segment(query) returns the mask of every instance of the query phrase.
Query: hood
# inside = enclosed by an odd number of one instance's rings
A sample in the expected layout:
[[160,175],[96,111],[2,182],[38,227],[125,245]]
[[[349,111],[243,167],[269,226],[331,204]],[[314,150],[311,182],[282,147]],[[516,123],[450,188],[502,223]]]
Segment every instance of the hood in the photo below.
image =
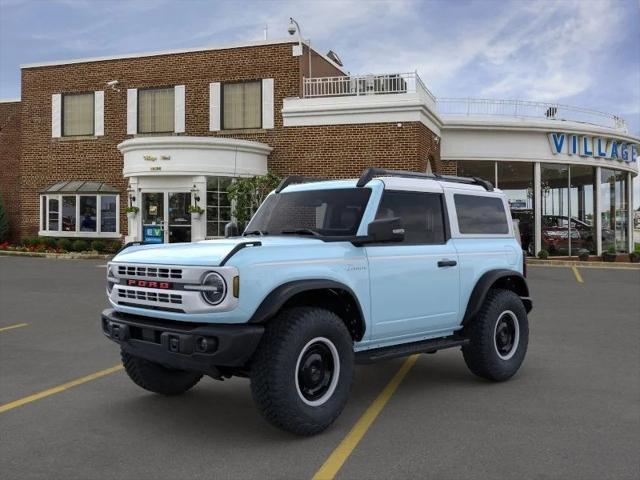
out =
[[210,240],[192,243],[184,243],[134,246],[128,248],[113,258],[114,262],[170,265],[213,266],[218,266],[223,259],[231,252],[236,245],[246,242],[261,242],[263,247],[276,246],[308,245],[312,243],[323,243],[319,239],[296,236],[267,236],[261,237],[249,236],[247,237],[238,237],[226,239]]

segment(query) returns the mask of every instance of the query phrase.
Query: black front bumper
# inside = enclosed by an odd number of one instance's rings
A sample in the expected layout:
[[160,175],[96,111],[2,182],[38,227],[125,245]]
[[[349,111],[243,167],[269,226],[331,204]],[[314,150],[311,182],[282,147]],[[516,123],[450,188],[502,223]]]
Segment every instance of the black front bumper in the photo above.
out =
[[121,313],[111,309],[107,309],[102,312],[102,330],[107,337],[121,345],[122,349],[132,355],[176,369],[212,374],[218,371],[218,367],[246,367],[264,332],[264,327],[260,325],[240,324],[206,324],[169,321]]

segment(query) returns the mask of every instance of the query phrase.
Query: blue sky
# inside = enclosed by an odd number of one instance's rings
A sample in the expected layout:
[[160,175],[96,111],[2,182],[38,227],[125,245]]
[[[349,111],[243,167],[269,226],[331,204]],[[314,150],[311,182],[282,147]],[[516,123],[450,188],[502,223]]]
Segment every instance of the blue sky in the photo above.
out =
[[618,114],[627,120],[632,133],[640,136],[640,0],[561,0],[557,1],[447,0],[442,1],[392,0],[253,1],[171,0],[0,0],[0,99],[20,96],[20,64],[42,61],[223,44],[261,40],[267,24],[270,39],[285,38],[289,15],[295,17],[301,25],[302,33],[321,51],[336,50],[351,73],[418,71],[435,96],[524,99],[559,102]]

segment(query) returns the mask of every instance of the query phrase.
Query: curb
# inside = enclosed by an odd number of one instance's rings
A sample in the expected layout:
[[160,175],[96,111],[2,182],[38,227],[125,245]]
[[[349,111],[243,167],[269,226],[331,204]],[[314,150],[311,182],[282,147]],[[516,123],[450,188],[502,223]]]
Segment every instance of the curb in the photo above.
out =
[[83,253],[57,253],[35,252],[26,252],[14,251],[0,250],[0,256],[32,257],[68,260],[82,259],[85,260],[107,260],[113,257],[113,254]]
[[527,259],[527,266],[538,267],[576,267],[585,268],[608,269],[617,269],[640,270],[640,263],[620,262],[593,262],[573,261],[551,260]]

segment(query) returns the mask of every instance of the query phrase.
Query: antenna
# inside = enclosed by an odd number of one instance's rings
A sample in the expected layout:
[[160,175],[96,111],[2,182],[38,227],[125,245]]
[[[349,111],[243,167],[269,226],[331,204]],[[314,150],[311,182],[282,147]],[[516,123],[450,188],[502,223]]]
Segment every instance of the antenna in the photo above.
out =
[[268,39],[268,24],[265,24],[264,29],[264,40],[267,41]]

